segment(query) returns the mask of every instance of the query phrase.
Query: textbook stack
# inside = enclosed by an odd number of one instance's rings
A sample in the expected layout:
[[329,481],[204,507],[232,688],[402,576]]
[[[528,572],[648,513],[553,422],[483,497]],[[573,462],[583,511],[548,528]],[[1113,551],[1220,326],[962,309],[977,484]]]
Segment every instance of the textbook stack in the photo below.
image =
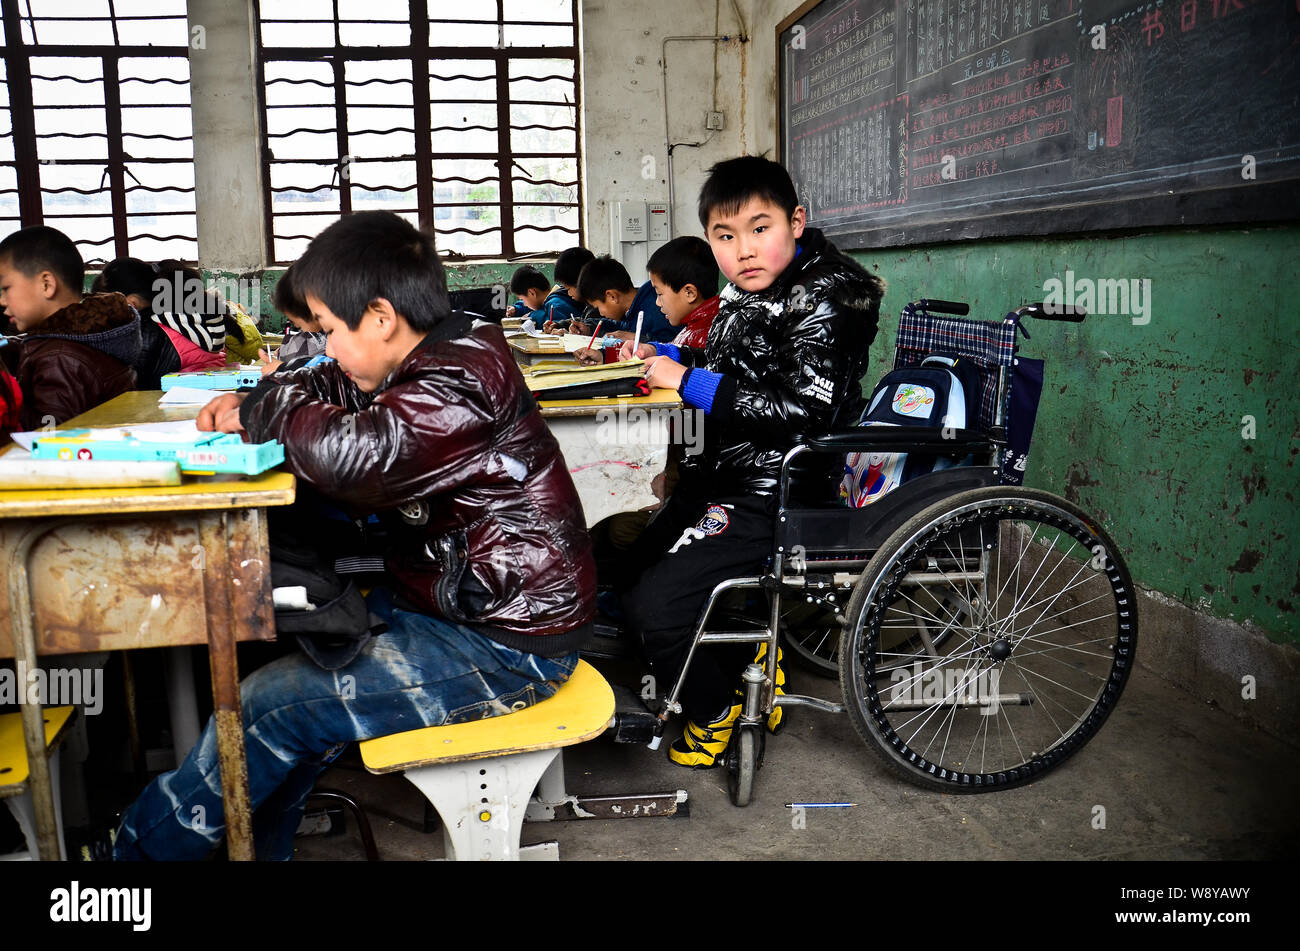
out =
[[640,358],[592,367],[573,365],[540,364],[526,369],[524,375],[528,387],[539,400],[560,400],[649,395],[649,389],[643,378],[645,365]]

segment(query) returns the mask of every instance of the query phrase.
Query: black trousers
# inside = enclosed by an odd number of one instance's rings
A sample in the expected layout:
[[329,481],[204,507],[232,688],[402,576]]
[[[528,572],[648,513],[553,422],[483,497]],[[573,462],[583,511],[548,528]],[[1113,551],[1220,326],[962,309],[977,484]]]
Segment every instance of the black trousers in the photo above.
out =
[[[776,506],[772,497],[714,496],[681,485],[623,558],[615,583],[625,615],[625,628],[638,640],[659,694],[667,695],[680,671],[691,643],[698,618],[714,586],[725,579],[759,574],[771,554]],[[705,645],[696,652],[680,699],[687,714],[698,722],[709,720],[733,703],[744,667],[756,651],[748,645]]]

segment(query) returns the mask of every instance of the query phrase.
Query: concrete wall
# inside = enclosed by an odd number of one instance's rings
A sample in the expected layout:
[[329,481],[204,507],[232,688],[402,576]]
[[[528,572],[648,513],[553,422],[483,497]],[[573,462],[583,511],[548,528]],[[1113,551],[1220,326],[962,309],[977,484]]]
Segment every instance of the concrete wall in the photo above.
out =
[[1178,229],[1129,235],[990,241],[854,252],[891,284],[883,306],[885,334],[876,346],[882,365],[891,352],[897,312],[906,301],[925,296],[966,299],[977,317],[992,319],[1024,301],[1043,298],[1043,281],[1072,271],[1080,277],[1119,276],[1150,279],[1151,311],[1146,317],[1093,315],[1082,324],[1034,323],[1022,351],[1048,360],[1047,378],[1026,482],[1059,493],[1096,515],[1115,537],[1138,582],[1219,617],[1256,626],[1278,642],[1300,643],[1298,551],[1291,527],[1295,524],[1296,446],[1300,415],[1289,384],[1300,373],[1293,304],[1300,287],[1290,263],[1300,248],[1300,227],[1239,230]]
[[[727,1],[669,0],[645,5],[625,0],[585,0],[582,4],[584,157],[588,247],[597,253],[609,252],[609,202],[627,199],[668,202],[669,196],[668,141],[679,143],[673,151],[673,235],[701,234],[694,203],[709,165],[747,150],[749,117],[748,86],[745,81],[749,45],[736,37],[746,32],[735,9],[748,6]],[[725,126],[719,133],[705,130],[705,112],[723,111]],[[680,39],[664,42],[668,37],[727,35],[727,40]],[[667,133],[665,137],[664,56],[667,64]]]
[[261,121],[253,62],[254,17],[250,0],[188,0],[187,8],[191,35],[190,69],[194,143],[198,241],[205,266],[236,271],[254,270],[265,264],[265,221],[262,210]]

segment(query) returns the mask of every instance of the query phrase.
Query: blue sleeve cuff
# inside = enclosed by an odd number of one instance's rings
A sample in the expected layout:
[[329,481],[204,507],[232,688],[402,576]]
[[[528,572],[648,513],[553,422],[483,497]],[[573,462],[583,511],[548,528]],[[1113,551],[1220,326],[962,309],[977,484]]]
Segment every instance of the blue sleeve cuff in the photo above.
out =
[[677,362],[681,363],[681,355],[680,348],[676,345],[665,343],[655,343],[654,345],[659,355],[664,355]]
[[690,405],[702,409],[707,413],[711,411],[716,393],[723,380],[722,374],[696,367],[689,371],[684,379],[681,394],[684,401]]

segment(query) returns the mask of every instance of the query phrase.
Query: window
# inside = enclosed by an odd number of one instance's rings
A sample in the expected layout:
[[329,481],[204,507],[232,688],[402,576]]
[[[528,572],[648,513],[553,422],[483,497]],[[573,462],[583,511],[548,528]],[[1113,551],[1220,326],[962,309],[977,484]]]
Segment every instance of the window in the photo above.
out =
[[194,260],[198,257],[185,0],[0,0],[3,65],[0,95],[0,228],[46,224],[68,233],[87,261],[129,255],[151,260],[169,257]]
[[578,172],[577,0],[259,0],[259,21],[265,109],[267,214],[273,262],[292,262],[315,235],[340,214],[371,208],[388,209],[434,231],[440,252],[467,257],[504,257],[557,251],[580,242],[581,189]]

